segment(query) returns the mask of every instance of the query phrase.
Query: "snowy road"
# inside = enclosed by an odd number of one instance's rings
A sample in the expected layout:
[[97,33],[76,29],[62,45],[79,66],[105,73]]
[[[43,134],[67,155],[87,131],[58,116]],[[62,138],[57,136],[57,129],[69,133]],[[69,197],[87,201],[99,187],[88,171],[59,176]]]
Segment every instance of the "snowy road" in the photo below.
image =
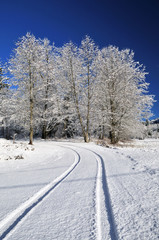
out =
[[35,142],[35,151],[24,153],[23,147],[21,150],[24,155],[24,159],[19,160],[1,161],[1,166],[0,193],[1,191],[0,206],[0,239],[38,239],[81,240],[85,239],[110,240],[124,239],[129,240],[143,239],[148,240],[159,239],[159,173],[159,165],[157,160],[159,153],[155,148],[149,150],[133,148],[121,149],[109,149],[97,146],[93,144],[44,142]]
[[[0,226],[3,226],[3,221],[7,227],[1,235],[2,240],[6,236],[12,239],[25,239],[27,231],[27,239],[98,239],[102,239],[101,218],[101,176],[102,170],[101,159],[94,153],[89,150],[76,148],[75,151],[72,146],[71,148],[76,154],[76,158],[78,158],[65,175],[67,179],[60,176],[58,183],[62,183],[59,189],[54,189],[54,184],[56,179],[50,184],[43,188],[15,211],[10,215],[13,216],[13,221],[8,221],[10,220],[9,216],[0,223]],[[64,145],[64,148],[70,150],[70,147]],[[78,163],[77,169],[74,168]],[[53,188],[54,192],[52,193]]]
[[25,216],[33,209],[42,201],[43,201],[45,197],[67,177],[73,170],[77,165],[79,163],[80,159],[79,155],[76,153],[74,162],[70,167],[70,168],[63,173],[51,182],[44,187],[40,189],[37,193],[30,197],[26,202],[22,203],[19,207],[15,209],[5,218],[0,222],[0,238],[3,239],[13,230],[15,230],[17,224],[22,221]]

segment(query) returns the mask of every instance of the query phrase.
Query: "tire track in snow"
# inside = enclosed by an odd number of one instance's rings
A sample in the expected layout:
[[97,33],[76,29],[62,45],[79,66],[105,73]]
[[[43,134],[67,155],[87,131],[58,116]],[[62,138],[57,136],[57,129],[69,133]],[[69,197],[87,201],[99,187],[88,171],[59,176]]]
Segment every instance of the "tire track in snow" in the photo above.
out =
[[98,168],[97,174],[96,187],[96,206],[97,222],[97,239],[100,240],[102,239],[102,235],[101,222],[101,185],[102,173],[102,169],[101,162],[100,162],[98,157],[96,157],[96,159],[98,166],[97,164]]
[[110,236],[111,240],[117,240],[119,239],[118,236],[116,225],[113,212],[111,201],[109,190],[106,173],[105,168],[104,160],[103,160],[102,156],[94,151],[84,147],[81,147],[77,146],[77,148],[81,148],[89,151],[95,154],[98,166],[97,174],[96,189],[96,212],[97,216],[96,220],[97,230],[97,238],[98,240],[102,240],[102,233],[101,214],[101,192],[100,190],[102,185],[103,190],[104,194],[105,206],[107,213],[109,223],[110,227]]
[[[119,240],[117,232],[116,225],[113,212],[111,201],[109,190],[107,179],[105,168],[104,160],[103,160],[102,156],[95,152],[89,149],[88,149],[89,151],[94,153],[97,156],[100,167],[100,169],[102,177],[102,185],[104,194],[105,202],[105,207],[107,211],[108,220],[110,225],[110,234],[111,240]],[[100,211],[100,209],[101,208],[97,207],[97,211]],[[101,215],[102,214],[97,212],[97,217],[99,213],[99,215]],[[100,234],[99,237],[103,235],[101,234]],[[100,223],[97,224],[101,224],[101,221]],[[100,200],[101,199],[97,200],[100,201]],[[100,217],[102,216],[98,216]],[[101,229],[100,231],[102,231]],[[101,239],[100,237],[99,239]]]
[[107,211],[108,220],[110,225],[110,234],[111,240],[118,240],[118,236],[116,226],[113,212],[110,195],[109,190],[106,173],[105,168],[104,160],[103,160],[102,156],[95,152],[89,149],[85,148],[86,149],[95,154],[97,158],[98,165],[97,184],[96,190],[97,192],[97,197],[96,195],[97,201],[96,211],[97,209],[97,232],[98,240],[101,240],[102,238],[101,219],[101,210],[100,195],[101,197],[100,189],[101,179],[102,181],[102,185],[104,194],[105,202],[105,207]]
[[105,206],[107,210],[108,215],[108,219],[110,226],[110,236],[112,240],[118,240],[118,235],[115,221],[112,207],[110,195],[109,190],[106,174],[105,170],[105,166],[104,161],[102,157],[96,153],[99,157],[101,159],[102,169],[102,176],[103,184],[103,188],[105,199]]
[[[51,182],[41,189],[30,198],[19,206],[19,207],[14,210],[5,218],[1,221],[0,222],[0,240],[4,239],[12,230],[14,230],[18,223],[35,207],[41,202],[45,199],[45,197],[55,189],[76,167],[79,164],[80,160],[80,155],[74,150],[70,148],[74,153],[75,155],[75,159],[73,164],[62,174]],[[65,147],[63,148],[67,148],[69,147]]]
[[[92,225],[93,226],[91,227],[96,228],[96,235],[97,235],[96,239],[98,240],[102,240],[101,220],[101,198],[100,200],[101,193],[102,169],[101,162],[98,156],[92,151],[86,148],[78,146],[66,144],[61,145],[64,146],[68,146],[73,150],[72,148],[75,148],[77,151],[77,147],[78,148],[94,153],[92,154],[95,154],[95,159],[97,163],[97,168],[96,181],[95,185],[96,185],[93,189],[93,197],[94,199],[93,199],[94,205],[96,209],[95,211],[96,213],[96,218],[93,214]],[[92,232],[89,237],[92,239]],[[80,155],[79,151],[78,154]],[[61,146],[60,144],[59,146]]]

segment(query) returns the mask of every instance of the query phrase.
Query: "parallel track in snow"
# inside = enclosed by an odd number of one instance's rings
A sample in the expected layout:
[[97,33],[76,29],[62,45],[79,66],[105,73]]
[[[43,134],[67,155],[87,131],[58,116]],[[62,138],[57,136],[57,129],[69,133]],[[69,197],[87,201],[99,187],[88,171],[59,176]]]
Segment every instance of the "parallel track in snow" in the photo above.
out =
[[96,201],[95,199],[96,205],[96,222],[97,230],[96,228],[97,236],[97,240],[105,240],[102,238],[102,234],[101,211],[101,185],[103,190],[104,195],[105,207],[107,214],[110,227],[110,233],[109,233],[111,240],[117,240],[119,239],[118,236],[116,225],[113,212],[111,201],[109,190],[106,173],[104,161],[101,155],[87,148],[79,146],[67,145],[68,146],[72,149],[72,147],[79,148],[86,150],[93,153],[95,156],[97,163],[97,171],[96,190]]
[[[80,156],[75,150],[71,149],[71,151],[73,151],[75,155],[75,159],[73,164],[62,174],[44,187],[42,188],[30,198],[19,206],[19,207],[14,210],[0,222],[0,240],[1,240],[8,236],[16,227],[19,222],[33,209],[40,203],[44,200],[46,196],[54,190],[60,183],[64,181],[69,174],[74,170],[79,163],[80,161]],[[63,146],[65,148],[69,148],[64,146]]]
[[111,201],[109,190],[106,174],[104,161],[102,157],[98,154],[95,152],[91,150],[90,151],[92,152],[97,156],[100,161],[100,162],[102,169],[102,183],[103,189],[105,200],[105,206],[107,213],[108,219],[110,226],[110,234],[111,240],[118,240],[118,236],[115,222],[112,206]]
[[93,153],[95,158],[97,162],[97,171],[94,191],[93,195],[94,195],[96,218],[93,217],[93,223],[95,220],[94,226],[96,226],[96,240],[104,240],[102,230],[102,214],[101,205],[102,203],[101,198],[102,190],[104,194],[103,206],[105,203],[105,209],[107,214],[109,225],[109,235],[111,240],[118,240],[118,236],[114,217],[109,190],[106,173],[104,161],[101,155],[94,151],[85,147],[68,144],[63,144],[61,143],[56,146],[69,149],[74,152],[75,156],[75,161],[65,172],[50,183],[41,189],[39,191],[13,211],[4,219],[0,223],[0,240],[1,240],[8,236],[12,234],[12,231],[16,230],[16,226],[26,217],[28,213],[32,210],[48,196],[59,184],[63,182],[66,178],[76,167],[79,163],[81,158],[80,154],[77,149],[82,149]]

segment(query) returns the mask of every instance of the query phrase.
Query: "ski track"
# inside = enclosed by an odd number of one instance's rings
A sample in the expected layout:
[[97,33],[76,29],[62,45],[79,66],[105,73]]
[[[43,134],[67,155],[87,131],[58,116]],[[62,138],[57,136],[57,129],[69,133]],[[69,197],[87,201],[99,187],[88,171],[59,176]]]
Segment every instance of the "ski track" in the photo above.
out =
[[0,222],[0,240],[4,239],[9,233],[10,235],[13,229],[14,231],[16,227],[19,222],[34,208],[41,202],[45,199],[45,197],[55,189],[76,167],[79,164],[80,160],[80,155],[74,150],[70,148],[63,146],[59,146],[62,147],[67,148],[72,150],[74,152],[75,156],[75,160],[74,162],[65,172],[55,179],[50,183],[41,189],[25,202],[21,204],[18,208],[14,210],[5,218],[1,221]]
[[98,170],[97,171],[96,190],[96,201],[95,199],[96,205],[96,224],[97,228],[96,230],[97,234],[97,238],[98,240],[102,240],[102,232],[101,213],[101,184],[102,186],[104,195],[105,205],[106,213],[107,211],[108,220],[110,227],[110,236],[111,240],[116,240],[120,239],[118,237],[117,228],[114,217],[111,201],[109,190],[106,173],[104,161],[101,155],[91,150],[84,147],[74,146],[70,145],[66,145],[72,148],[73,147],[77,148],[81,148],[93,153],[95,156],[97,162],[97,166]]

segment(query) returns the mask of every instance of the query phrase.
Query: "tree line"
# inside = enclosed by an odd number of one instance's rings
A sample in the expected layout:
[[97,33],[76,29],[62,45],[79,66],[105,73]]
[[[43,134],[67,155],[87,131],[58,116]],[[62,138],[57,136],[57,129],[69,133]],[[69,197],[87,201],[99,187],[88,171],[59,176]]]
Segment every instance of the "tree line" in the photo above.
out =
[[72,42],[67,43],[61,47],[57,47],[47,39],[38,39],[33,35],[28,33],[18,40],[9,61],[5,65],[0,67],[0,96],[1,100],[0,113],[2,124],[2,132],[6,131],[7,138],[15,133],[20,135],[29,136],[29,143],[33,145],[33,137],[41,135],[43,139],[56,136],[63,137],[83,136],[85,142],[89,142],[92,135],[100,138],[109,137],[112,144],[116,143],[120,140],[138,136],[139,138],[144,133],[143,118],[148,119],[151,115],[151,108],[155,98],[147,93],[149,84],[146,81],[146,74],[144,66],[134,60],[134,52],[129,49],[120,50],[117,46],[109,46],[99,50],[94,41],[87,35],[82,41],[79,47]]

